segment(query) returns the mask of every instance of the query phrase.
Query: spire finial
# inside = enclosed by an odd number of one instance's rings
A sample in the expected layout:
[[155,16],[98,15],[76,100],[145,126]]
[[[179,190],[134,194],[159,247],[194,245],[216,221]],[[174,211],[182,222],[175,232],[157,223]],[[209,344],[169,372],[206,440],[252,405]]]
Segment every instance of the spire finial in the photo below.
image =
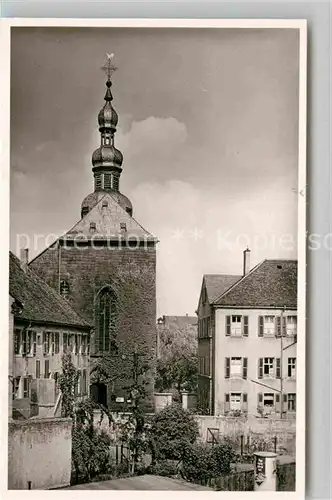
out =
[[114,53],[108,54],[110,53],[106,53],[107,60],[106,63],[100,68],[106,73],[107,77],[108,82],[109,81],[111,80],[111,76],[117,69],[115,65],[113,63]]

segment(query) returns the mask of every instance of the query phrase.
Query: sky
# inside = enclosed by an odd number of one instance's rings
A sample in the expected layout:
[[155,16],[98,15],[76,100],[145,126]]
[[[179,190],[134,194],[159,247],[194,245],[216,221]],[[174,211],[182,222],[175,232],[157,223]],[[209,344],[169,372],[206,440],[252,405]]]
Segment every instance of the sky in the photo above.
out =
[[120,189],[133,203],[135,218],[151,233],[158,237],[157,264],[157,315],[193,315],[197,306],[203,274],[242,274],[243,250],[249,245],[252,267],[266,258],[297,259],[298,123],[299,40],[297,30],[286,29],[52,28],[12,28],[11,53],[10,246],[15,253],[28,242],[31,258],[80,220],[80,206],[84,197],[93,190],[91,155],[100,142],[96,116],[104,103],[105,76],[101,70],[108,52],[114,52],[114,63],[118,68],[113,77],[113,105],[120,117],[114,144],[124,155]]

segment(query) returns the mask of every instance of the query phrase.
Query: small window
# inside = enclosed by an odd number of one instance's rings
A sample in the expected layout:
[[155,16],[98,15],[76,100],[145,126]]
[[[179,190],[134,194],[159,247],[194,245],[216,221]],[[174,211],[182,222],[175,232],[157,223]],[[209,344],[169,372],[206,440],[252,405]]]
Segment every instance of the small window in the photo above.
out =
[[127,227],[126,229],[126,223],[122,222],[121,224],[120,222],[120,228],[121,230],[126,231]]
[[288,396],[288,411],[296,411],[296,394],[294,393],[289,393]]
[[279,269],[282,269],[282,265],[277,265],[278,270]]
[[108,201],[104,200],[102,203],[102,208],[107,208],[108,206]]
[[101,174],[99,174],[95,176],[95,189],[102,189],[102,179]]
[[295,378],[296,374],[296,358],[294,357],[290,358],[288,358],[288,377],[293,378]]
[[111,188],[111,174],[104,174],[104,189],[106,190],[110,190]]
[[69,285],[67,281],[63,280],[61,280],[60,285],[60,295],[67,297],[69,293]]
[[90,222],[90,229],[91,231],[95,231],[96,229],[96,223],[94,222]]
[[30,391],[28,390],[30,389],[29,378],[25,378],[27,377],[23,378],[23,398],[28,398],[29,396]]
[[241,323],[241,316],[236,315],[235,317],[233,314],[232,319],[232,323]]
[[83,207],[81,213],[81,217],[84,218],[89,212],[89,208],[87,207]]
[[271,376],[275,375],[274,374],[274,358],[264,358],[264,375]]
[[112,184],[113,184],[112,186],[113,190],[118,191],[119,189],[119,177],[117,175],[113,174],[113,180]]

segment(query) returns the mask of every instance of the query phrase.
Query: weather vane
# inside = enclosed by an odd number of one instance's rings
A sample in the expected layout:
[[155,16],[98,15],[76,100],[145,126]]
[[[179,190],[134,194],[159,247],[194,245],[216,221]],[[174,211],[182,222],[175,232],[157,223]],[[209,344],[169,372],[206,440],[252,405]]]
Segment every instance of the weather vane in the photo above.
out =
[[112,73],[114,73],[115,72],[117,68],[114,65],[112,61],[114,57],[114,53],[108,54],[110,53],[106,53],[107,59],[106,63],[101,68],[106,74],[109,81],[111,78]]

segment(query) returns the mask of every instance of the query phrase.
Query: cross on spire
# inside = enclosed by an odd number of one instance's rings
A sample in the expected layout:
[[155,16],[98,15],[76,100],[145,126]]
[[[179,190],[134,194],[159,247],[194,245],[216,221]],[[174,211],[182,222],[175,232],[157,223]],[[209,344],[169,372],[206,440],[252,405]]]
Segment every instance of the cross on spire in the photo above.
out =
[[110,53],[106,53],[107,59],[106,63],[100,68],[106,73],[108,81],[110,81],[111,77],[111,75],[115,72],[117,68],[116,67],[113,63],[114,53],[108,54]]

